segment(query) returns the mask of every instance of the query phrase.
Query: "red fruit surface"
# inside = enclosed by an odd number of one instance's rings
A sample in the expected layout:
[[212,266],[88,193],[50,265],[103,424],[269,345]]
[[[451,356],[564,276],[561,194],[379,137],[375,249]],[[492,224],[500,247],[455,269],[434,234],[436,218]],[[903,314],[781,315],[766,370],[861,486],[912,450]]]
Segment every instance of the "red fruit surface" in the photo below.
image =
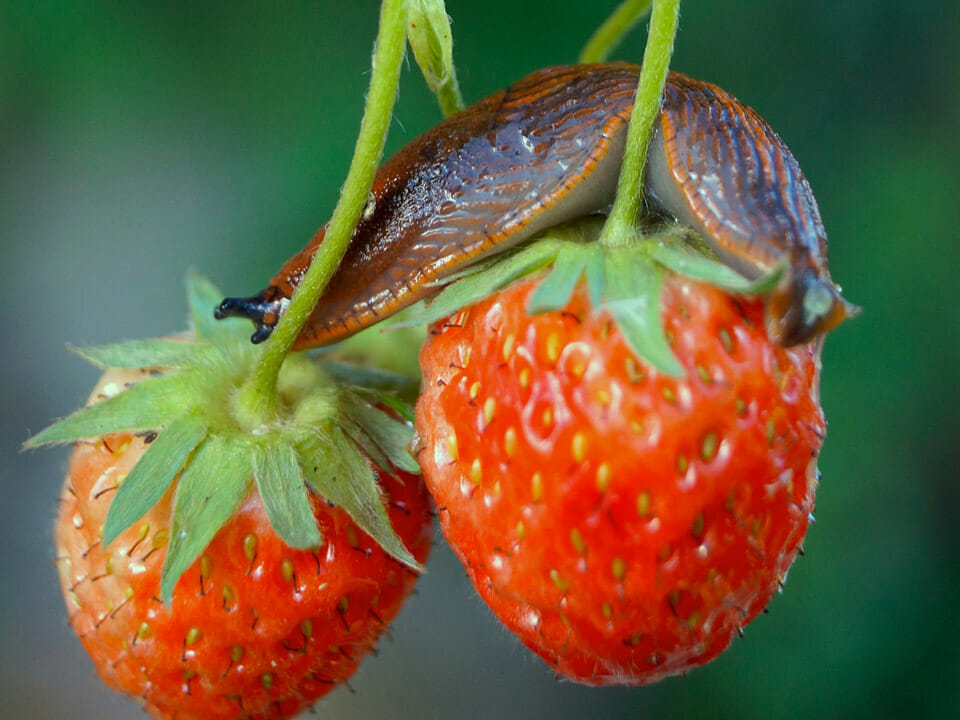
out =
[[[104,549],[100,540],[112,495],[146,448],[146,438],[114,433],[94,442],[78,443],[71,455],[56,525],[57,564],[72,626],[89,653],[106,685],[140,698],[153,717],[204,720],[235,718],[290,718],[350,676],[399,610],[414,584],[417,575],[386,554],[341,511],[313,495],[310,501],[325,543],[315,551],[289,549],[272,530],[258,494],[253,492],[176,585],[171,607],[160,601],[160,573],[167,543],[172,489],[150,512]],[[421,478],[407,474],[399,479],[381,475],[390,518],[400,538],[420,562],[425,560],[430,545],[431,509]],[[122,382],[131,375],[109,370],[97,388]]]
[[589,684],[645,684],[707,662],[727,647],[736,633],[766,606],[784,579],[806,533],[817,481],[816,460],[825,431],[818,399],[819,347],[781,348],[765,337],[762,302],[732,298],[716,288],[673,276],[665,284],[661,315],[672,347],[687,377],[667,377],[633,355],[607,314],[593,311],[582,285],[564,311],[531,316],[524,309],[537,280],[522,281],[437,325],[422,351],[423,389],[417,408],[418,456],[447,538],[462,561],[473,584],[496,615],[512,632],[563,676]]

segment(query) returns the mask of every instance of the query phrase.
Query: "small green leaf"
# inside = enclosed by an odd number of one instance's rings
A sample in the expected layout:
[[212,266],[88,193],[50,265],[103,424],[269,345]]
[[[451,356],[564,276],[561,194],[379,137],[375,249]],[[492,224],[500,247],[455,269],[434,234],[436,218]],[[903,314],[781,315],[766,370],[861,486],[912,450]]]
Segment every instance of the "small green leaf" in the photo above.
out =
[[405,547],[393,528],[383,503],[376,475],[354,444],[339,427],[331,426],[325,438],[319,434],[303,439],[298,445],[306,480],[315,491],[348,513],[361,530],[367,533],[389,554],[406,565],[418,571],[423,569],[413,556]]
[[413,438],[413,429],[408,425],[394,419],[382,411],[374,407],[353,394],[344,393],[344,414],[353,420],[377,445],[386,455],[394,466],[411,473],[418,473],[420,469],[418,464],[410,454],[408,448]]
[[352,418],[344,416],[339,419],[342,428],[370,460],[385,472],[395,474],[395,470],[390,461],[377,444]]
[[784,269],[780,265],[773,271],[756,280],[747,279],[720,261],[707,256],[693,249],[681,239],[663,239],[656,243],[651,243],[648,251],[651,257],[661,264],[677,273],[696,280],[700,280],[734,293],[749,295],[758,294],[772,289],[778,282]]
[[25,442],[27,448],[48,444],[69,442],[99,436],[109,432],[150,430],[165,426],[192,405],[197,395],[194,384],[186,374],[170,374],[146,379],[106,400],[79,410],[50,426]]
[[407,33],[410,44],[418,64],[431,90],[436,91],[452,70],[452,33],[443,0],[409,0]]
[[462,277],[446,287],[440,294],[422,313],[391,327],[404,327],[419,324],[436,322],[464,307],[474,304],[519,278],[549,265],[553,262],[561,246],[560,242],[549,240],[541,240],[506,256],[498,257],[496,262],[475,273]]
[[254,452],[254,477],[267,515],[273,528],[289,547],[301,549],[320,547],[322,542],[316,519],[311,509],[303,475],[296,452],[290,444],[282,444],[259,446]]
[[160,431],[119,488],[108,512],[103,534],[103,545],[108,546],[121,533],[138,520],[159,501],[196,447],[205,437],[207,430],[206,424],[194,415],[187,414],[172,421]]
[[540,283],[529,299],[527,309],[532,314],[560,310],[566,306],[587,265],[589,254],[587,247],[571,243],[563,246],[559,251],[553,266]]
[[161,576],[161,594],[164,601],[169,604],[175,586],[180,577],[190,566],[234,513],[248,493],[253,473],[251,450],[246,444],[232,443],[216,435],[211,435],[199,447],[181,475],[175,493],[170,539]]
[[660,312],[660,298],[664,272],[638,253],[628,250],[622,251],[608,250],[604,262],[607,290],[604,306],[610,312],[631,349],[662,372],[680,377],[685,371],[670,348],[664,333]]
[[130,369],[152,367],[183,368],[197,361],[201,354],[206,352],[206,347],[191,343],[160,339],[137,340],[107,345],[77,348],[72,347],[69,349],[100,368],[126,368]]

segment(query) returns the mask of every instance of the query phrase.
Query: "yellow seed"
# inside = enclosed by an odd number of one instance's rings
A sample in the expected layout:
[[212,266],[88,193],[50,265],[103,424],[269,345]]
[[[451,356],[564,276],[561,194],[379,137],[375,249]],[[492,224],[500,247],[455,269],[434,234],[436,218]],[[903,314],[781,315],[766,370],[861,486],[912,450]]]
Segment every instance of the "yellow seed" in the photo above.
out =
[[671,607],[676,608],[680,601],[680,593],[678,589],[674,589],[668,594],[667,599]]
[[345,527],[345,533],[347,541],[351,548],[355,549],[359,547],[360,542],[357,527],[351,523]]
[[232,587],[228,585],[224,585],[222,589],[222,595],[224,604],[232,604],[235,599],[235,595]]
[[581,432],[577,432],[572,439],[571,448],[573,457],[576,462],[583,462],[586,455],[587,443],[586,436]]
[[637,632],[633,632],[627,640],[627,644],[631,646],[635,646],[639,644],[642,638],[642,634]]
[[605,601],[602,606],[602,611],[603,615],[606,619],[610,619],[612,616],[612,608],[610,604]]
[[492,488],[492,495],[497,498],[501,497],[502,491],[501,483],[498,479],[494,484]]
[[553,415],[552,408],[547,407],[542,414],[542,424],[546,427],[552,426],[553,420]]
[[668,402],[675,403],[676,397],[673,389],[667,386],[663,386],[661,389],[661,394],[664,399]]
[[145,639],[149,637],[152,633],[152,629],[148,623],[144,621],[140,625],[137,631],[137,637],[140,639]]
[[586,370],[586,365],[580,362],[570,364],[569,371],[573,377],[578,379],[582,377]]
[[484,420],[484,424],[488,425],[493,421],[496,410],[496,400],[492,397],[488,397],[484,403],[483,410]]
[[611,567],[614,578],[619,581],[623,579],[625,573],[626,567],[625,561],[621,558],[617,557],[612,560]]
[[774,442],[775,436],[775,426],[773,421],[768,419],[766,426],[766,437],[768,446],[772,447]]
[[448,454],[452,461],[456,461],[458,458],[458,446],[456,432],[451,430],[446,439],[447,450]]
[[565,627],[570,628],[570,622],[568,618],[563,614],[561,613],[559,616],[561,621]]
[[525,539],[525,527],[522,520],[517,523],[516,529],[516,533],[519,539],[521,540]]
[[707,370],[702,365],[698,364],[696,368],[697,373],[700,380],[708,384],[711,380],[710,376]]
[[169,535],[167,528],[160,528],[154,535],[152,542],[152,549],[162,549],[167,543]]
[[702,512],[699,512],[695,518],[691,526],[691,532],[694,537],[699,540],[703,536],[705,522],[704,517]]
[[128,439],[123,441],[120,445],[113,449],[113,453],[116,458],[120,457],[129,449],[130,445],[130,440]]
[[503,361],[508,362],[514,351],[515,343],[515,338],[513,334],[509,334],[505,339],[502,350]]
[[240,662],[244,655],[245,650],[242,646],[236,645],[231,648],[231,660],[235,663]]
[[532,497],[535,502],[541,500],[543,495],[543,483],[542,476],[539,472],[535,472],[531,479],[531,491]]
[[200,569],[201,577],[205,579],[209,578],[212,570],[212,562],[211,558],[207,555],[202,555],[200,562]]
[[346,612],[349,608],[349,602],[348,597],[345,595],[343,595],[338,603],[337,610],[341,614]]
[[632,355],[628,355],[624,361],[624,366],[628,379],[632,384],[636,384],[644,380],[646,376],[646,373],[638,367],[636,361]]
[[128,600],[132,599],[135,593],[132,587],[128,586],[125,590],[124,593],[125,599]]
[[679,474],[684,475],[687,471],[688,465],[688,461],[685,455],[680,454],[677,459],[677,469]]
[[531,372],[529,368],[523,368],[520,372],[518,378],[521,387],[525,389],[529,387],[531,376]]
[[736,400],[736,413],[738,416],[742,416],[746,415],[747,411],[747,406],[743,399],[738,397]]
[[116,476],[115,480],[117,487],[121,486],[126,479],[127,477],[127,473],[121,473]]
[[703,439],[701,447],[701,458],[706,461],[712,460],[716,454],[718,446],[718,437],[716,433],[710,431]]
[[463,368],[468,367],[472,354],[472,346],[468,346],[462,351],[461,358],[461,364]]
[[731,355],[733,346],[732,338],[728,330],[722,327],[719,332],[719,336],[722,343],[727,353]]
[[194,626],[187,631],[185,639],[187,645],[192,645],[201,639],[203,634],[201,628]]
[[479,381],[475,381],[470,387],[469,391],[469,395],[471,400],[476,400],[479,394],[480,388],[481,386]]
[[256,555],[258,541],[256,536],[253,534],[247,534],[243,540],[243,551],[248,560],[252,562]]
[[570,542],[578,553],[583,554],[586,549],[586,544],[581,534],[578,529],[575,528],[570,531]]
[[113,573],[114,569],[114,558],[111,554],[107,559],[105,565],[105,573],[109,575]]
[[551,579],[558,589],[562,591],[562,592],[566,592],[567,588],[568,588],[567,584],[560,575],[556,569],[551,569],[550,574]]
[[643,424],[636,420],[632,420],[630,424],[631,430],[634,434],[638,435],[642,435],[643,431]]
[[597,468],[596,477],[596,483],[597,489],[601,492],[606,492],[610,484],[612,472],[608,463],[604,462]]
[[549,335],[547,340],[546,349],[547,358],[550,363],[554,363],[558,360],[561,349],[561,339],[558,333],[554,332]]
[[312,620],[308,618],[301,622],[300,627],[302,634],[307,638],[311,637],[313,632],[313,627]]
[[636,502],[637,514],[645,518],[649,516],[651,512],[651,495],[645,491],[638,494]]
[[288,558],[284,558],[281,562],[280,568],[282,577],[285,582],[292,582],[294,574],[294,567],[292,561]]
[[143,523],[139,529],[137,543],[141,542],[146,538],[149,533],[150,529],[149,523]]
[[268,690],[273,686],[274,678],[273,673],[265,673],[261,675],[261,683],[264,688]]
[[605,389],[600,388],[596,390],[595,396],[597,401],[600,406],[605,407],[609,405],[611,400],[610,392]]
[[504,435],[504,451],[508,457],[513,457],[517,449],[517,434],[515,429],[512,425],[506,431]]
[[482,480],[482,466],[481,462],[478,458],[473,461],[471,468],[471,480],[474,485],[479,485]]
[[185,681],[189,682],[192,678],[196,676],[196,671],[187,669],[182,671],[182,676]]

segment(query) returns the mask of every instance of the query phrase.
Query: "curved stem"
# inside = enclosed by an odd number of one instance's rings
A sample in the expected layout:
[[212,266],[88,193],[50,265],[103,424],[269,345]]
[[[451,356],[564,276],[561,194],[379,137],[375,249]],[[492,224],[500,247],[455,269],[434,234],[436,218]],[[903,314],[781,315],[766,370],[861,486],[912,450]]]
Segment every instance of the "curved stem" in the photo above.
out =
[[663,89],[666,81],[677,27],[680,0],[654,0],[640,78],[627,136],[625,153],[614,204],[601,233],[600,241],[604,246],[615,247],[631,243],[638,233],[636,224],[641,208],[644,173],[648,149],[660,107]]
[[325,237],[266,345],[259,365],[240,390],[237,410],[249,424],[256,425],[273,418],[277,413],[276,380],[283,362],[343,257],[362,214],[382,153],[395,101],[406,43],[405,26],[408,0],[383,0],[373,61],[369,91],[352,161],[339,200],[328,225]]
[[438,102],[444,117],[448,117],[457,113],[464,109],[464,103],[457,79],[455,67],[451,65],[449,79],[439,87],[436,91]]
[[579,63],[593,63],[604,62],[621,42],[625,36],[649,10],[653,0],[624,0],[593,34],[582,49],[578,59]]

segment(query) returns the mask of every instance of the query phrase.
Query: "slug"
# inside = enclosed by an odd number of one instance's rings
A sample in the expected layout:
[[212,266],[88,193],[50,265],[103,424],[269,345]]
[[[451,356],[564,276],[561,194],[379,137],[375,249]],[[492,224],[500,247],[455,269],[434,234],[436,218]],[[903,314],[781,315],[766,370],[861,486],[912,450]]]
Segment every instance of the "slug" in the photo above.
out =
[[[639,72],[636,64],[611,64],[547,67],[472,105],[411,141],[381,167],[347,253],[293,347],[301,349],[335,343],[434,292],[444,278],[485,257],[512,247],[545,228],[610,208],[615,193]],[[826,263],[826,235],[812,191],[789,149],[758,114],[715,85],[670,73],[648,158],[643,200],[649,212],[669,215],[697,230],[722,261],[750,279],[760,278],[785,261],[787,272],[767,298],[767,326],[771,337],[785,346],[805,342],[838,324],[854,310],[831,280]],[[241,316],[255,321],[254,343],[268,338],[326,233],[322,227],[304,249],[287,261],[265,290],[250,298],[226,298],[216,310],[216,317]]]

